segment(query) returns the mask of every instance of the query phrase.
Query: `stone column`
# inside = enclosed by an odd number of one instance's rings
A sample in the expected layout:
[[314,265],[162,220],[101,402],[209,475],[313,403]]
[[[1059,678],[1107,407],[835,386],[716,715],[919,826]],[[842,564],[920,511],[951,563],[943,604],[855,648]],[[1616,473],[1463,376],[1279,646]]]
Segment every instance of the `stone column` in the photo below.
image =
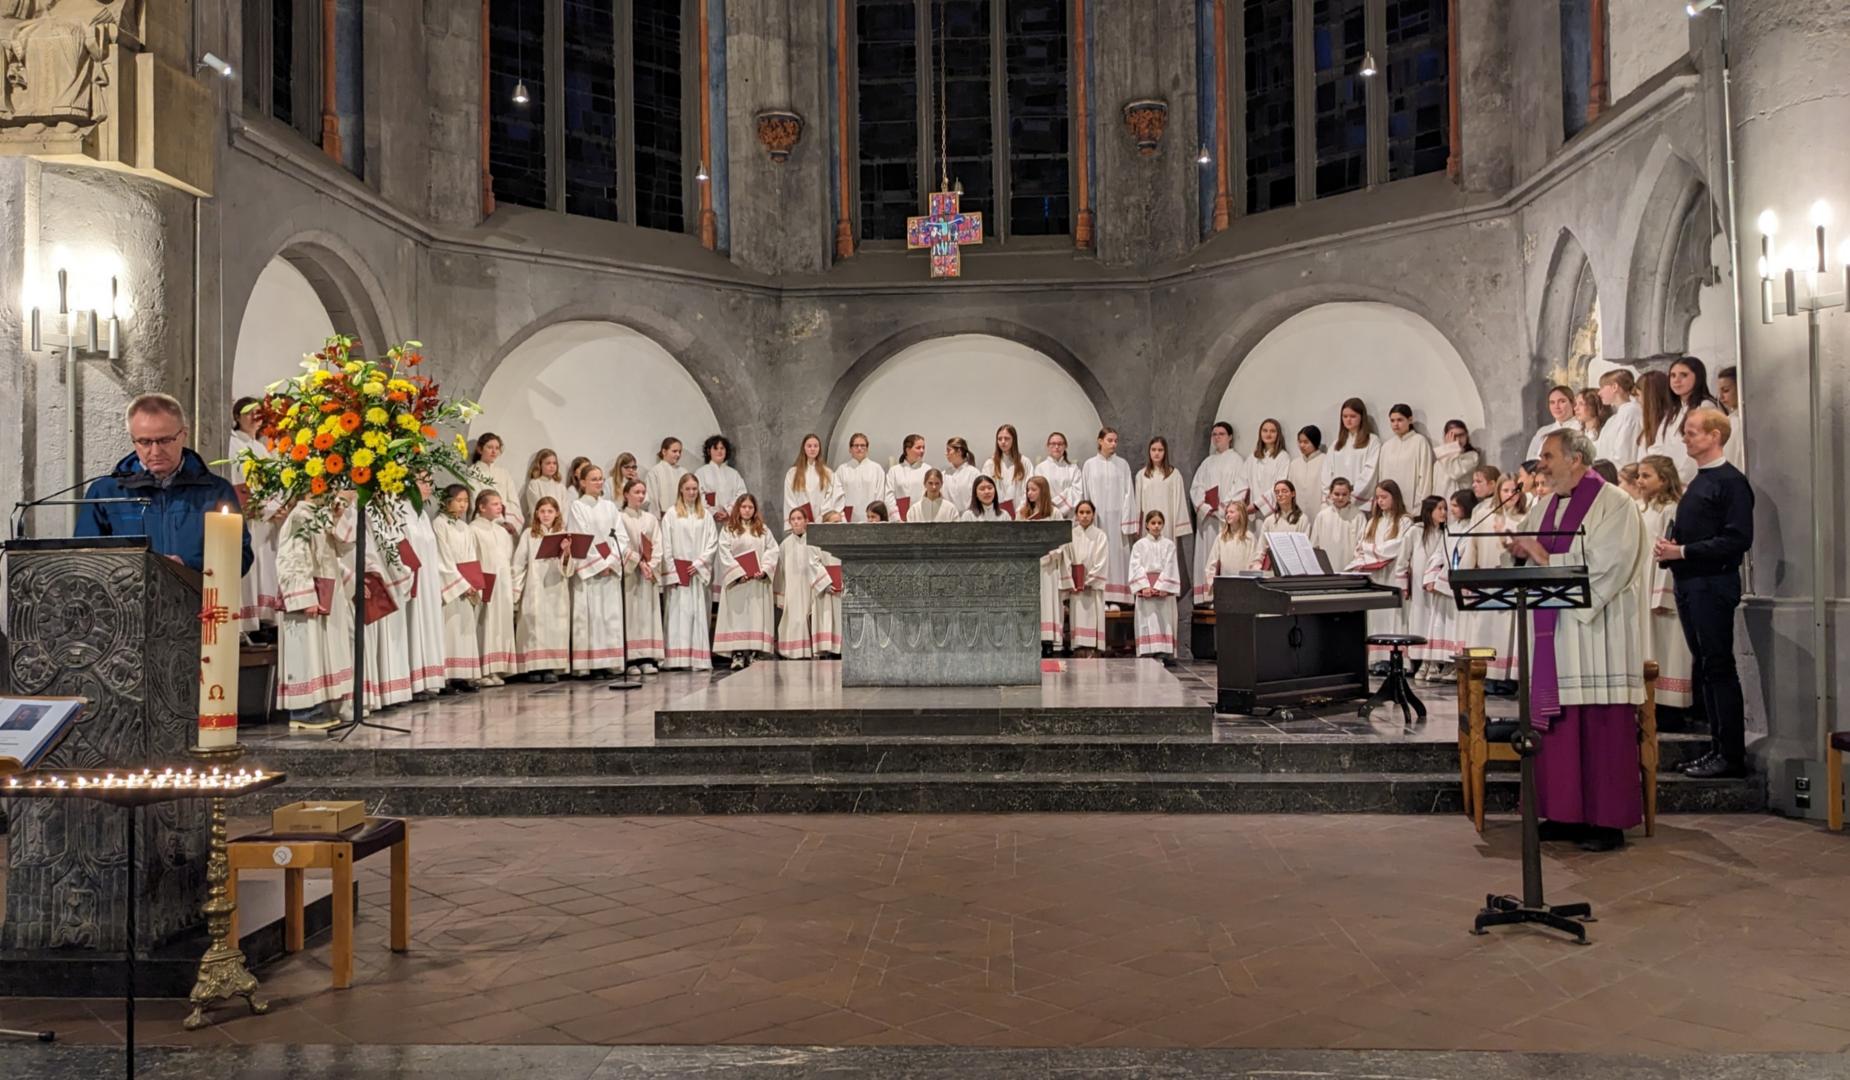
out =
[[1820,589],[1828,604],[1833,699],[1847,669],[1842,649],[1846,550],[1838,495],[1846,477],[1842,446],[1850,336],[1850,315],[1840,310],[1821,314],[1824,417],[1831,447],[1826,468],[1825,542],[1830,556],[1824,581],[1815,580],[1812,555],[1813,487],[1806,319],[1778,317],[1769,325],[1760,320],[1757,217],[1768,208],[1780,215],[1779,247],[1810,250],[1809,207],[1822,198],[1835,208],[1831,261],[1837,267],[1838,245],[1850,231],[1850,145],[1840,136],[1850,125],[1850,9],[1836,0],[1760,0],[1728,7],[1737,183],[1735,214],[1742,259],[1738,299],[1744,314],[1742,379],[1748,473],[1757,491],[1756,535],[1746,616],[1747,646],[1758,663],[1758,687],[1749,682],[1749,714],[1765,713],[1768,739],[1753,749],[1769,774],[1769,798],[1776,809],[1802,813],[1795,791],[1799,777],[1810,779],[1812,812],[1821,817],[1825,800],[1818,725],[1815,715],[1811,599]]
[[[733,0],[727,4],[726,115],[714,121],[726,125],[729,171],[730,253],[737,264],[762,273],[819,273],[829,268],[835,225],[830,184],[831,102],[835,89],[827,75],[833,7],[808,0]],[[784,161],[775,161],[759,133],[759,116],[768,112],[793,112],[800,120],[802,133]]]
[[1447,166],[1467,191],[1503,192],[1511,186],[1514,172],[1513,122],[1508,0],[1474,0],[1455,5],[1456,22],[1451,25],[1453,67],[1452,76],[1452,163]]
[[[1193,0],[1148,0],[1142,3],[1105,3],[1089,7],[1095,48],[1091,110],[1097,116],[1097,249],[1102,262],[1146,267],[1190,250],[1199,238],[1198,186],[1202,170],[1194,164],[1198,143],[1197,11]],[[1158,99],[1167,105],[1166,131],[1154,155],[1141,156],[1124,126],[1123,107],[1139,99]]]

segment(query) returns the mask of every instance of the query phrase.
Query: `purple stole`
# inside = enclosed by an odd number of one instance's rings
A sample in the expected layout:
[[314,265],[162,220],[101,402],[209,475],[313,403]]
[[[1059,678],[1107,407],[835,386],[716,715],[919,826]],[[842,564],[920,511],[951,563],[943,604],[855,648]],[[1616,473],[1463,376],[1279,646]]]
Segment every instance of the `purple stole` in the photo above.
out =
[[[1554,639],[1559,617],[1559,609],[1532,609],[1530,616],[1533,632],[1530,679],[1531,723],[1536,730],[1545,732],[1564,711],[1560,701]],[[1563,500],[1558,495],[1551,498],[1542,520],[1540,532],[1559,531],[1562,535],[1536,537],[1538,543],[1553,556],[1570,552],[1575,536],[1605,481],[1589,469],[1576,486],[1566,504],[1566,512],[1557,519]]]

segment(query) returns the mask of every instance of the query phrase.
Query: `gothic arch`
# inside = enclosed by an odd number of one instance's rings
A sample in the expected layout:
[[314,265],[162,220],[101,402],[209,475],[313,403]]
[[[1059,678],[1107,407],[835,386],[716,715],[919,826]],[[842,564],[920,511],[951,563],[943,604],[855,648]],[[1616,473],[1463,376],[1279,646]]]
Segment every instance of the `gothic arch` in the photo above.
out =
[[1598,284],[1588,256],[1572,229],[1563,228],[1558,236],[1548,268],[1536,334],[1530,386],[1525,387],[1525,408],[1537,413],[1547,386],[1558,383],[1577,388],[1585,384],[1590,363],[1601,355]]
[[[337,332],[357,338],[364,351],[382,350],[392,342],[388,334],[394,327],[379,279],[358,253],[336,235],[316,230],[296,233],[278,243],[268,258],[257,264],[257,272],[278,258],[286,262],[308,281]],[[240,317],[225,326],[227,355],[234,355],[242,325],[242,312],[250,302],[250,291],[258,275],[254,271],[246,280],[242,295],[235,298]]]
[[1689,328],[1699,311],[1698,298],[1710,268],[1710,243],[1715,228],[1713,203],[1700,171],[1661,141],[1653,150],[1640,180],[1627,203],[1624,219],[1632,239],[1626,290],[1624,342],[1627,356],[1637,358],[1684,351],[1687,346]]

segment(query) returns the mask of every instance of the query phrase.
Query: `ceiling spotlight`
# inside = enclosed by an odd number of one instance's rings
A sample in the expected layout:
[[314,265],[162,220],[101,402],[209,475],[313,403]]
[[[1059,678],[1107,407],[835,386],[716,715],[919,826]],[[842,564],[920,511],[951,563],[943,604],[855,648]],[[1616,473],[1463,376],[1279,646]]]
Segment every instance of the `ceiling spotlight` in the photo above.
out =
[[1365,51],[1365,53],[1360,70],[1360,75],[1365,78],[1374,77],[1378,72],[1377,66],[1372,51]]
[[531,99],[523,80],[517,80],[512,96],[513,102],[518,105],[527,105]]
[[1719,0],[1693,0],[1685,5],[1686,14],[1693,18],[1712,8],[1726,10]]
[[1205,143],[1201,143],[1196,160],[1197,164],[1205,166],[1210,164],[1212,160],[1208,149]]
[[709,182],[710,178],[704,161],[700,161],[695,177],[695,180],[700,183],[704,183]]
[[196,63],[195,71],[209,69],[224,79],[229,79],[233,77],[234,71],[231,64],[212,53],[208,52]]

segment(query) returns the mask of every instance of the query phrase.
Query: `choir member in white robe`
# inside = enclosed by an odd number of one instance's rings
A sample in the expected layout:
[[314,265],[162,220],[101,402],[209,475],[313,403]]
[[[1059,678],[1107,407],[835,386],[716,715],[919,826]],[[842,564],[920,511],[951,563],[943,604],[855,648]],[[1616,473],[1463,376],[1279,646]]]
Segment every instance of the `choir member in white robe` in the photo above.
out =
[[[718,540],[721,593],[713,646],[715,654],[730,656],[733,670],[745,666],[755,654],[773,655],[775,648],[775,608],[771,581],[776,572],[779,550],[775,536],[761,518],[755,498],[748,494],[736,502],[727,527],[721,531]],[[747,573],[746,556],[755,558],[755,572]]]
[[1430,621],[1422,634],[1449,647],[1449,655],[1441,659],[1453,661],[1451,676],[1456,677],[1455,657],[1470,646],[1470,627],[1474,613],[1462,611],[1457,607],[1456,592],[1451,583],[1451,571],[1462,563],[1465,549],[1472,542],[1470,538],[1457,535],[1470,521],[1478,501],[1469,489],[1461,489],[1447,504],[1446,532],[1437,554],[1437,560],[1427,566],[1419,587],[1431,590],[1433,603],[1429,610]]
[[[1193,585],[1194,603],[1201,604],[1205,593],[1211,591],[1211,576],[1206,571],[1210,550],[1225,521],[1221,507],[1232,502],[1246,502],[1254,497],[1251,488],[1251,469],[1247,461],[1232,446],[1233,428],[1227,421],[1217,421],[1210,430],[1210,454],[1199,466],[1189,487],[1188,496],[1199,524],[1198,537],[1194,547],[1190,578]],[[1138,481],[1141,490],[1141,474]]]
[[1635,378],[1626,369],[1614,369],[1603,374],[1599,383],[1599,396],[1602,403],[1611,410],[1611,415],[1600,428],[1595,446],[1600,459],[1611,461],[1617,466],[1634,463],[1642,456],[1643,445],[1638,441],[1643,429],[1642,408],[1634,398]]
[[[1503,549],[1501,534],[1520,531],[1532,501],[1521,489],[1518,479],[1512,476],[1504,476],[1497,480],[1487,530],[1497,543],[1493,551],[1497,560],[1482,565],[1489,567],[1511,564]],[[1513,612],[1486,613],[1493,620],[1492,631],[1495,637],[1487,643],[1496,649],[1498,659],[1490,663],[1487,678],[1505,684],[1500,688],[1506,691],[1513,689],[1519,676],[1518,624]]]
[[[1693,658],[1684,636],[1674,594],[1673,579],[1668,565],[1648,556],[1640,560],[1639,583],[1643,658],[1659,663],[1656,699],[1660,706],[1688,709],[1693,701]],[[1642,524],[1644,542],[1648,549],[1657,540],[1670,536],[1683,486],[1673,464],[1666,456],[1647,456],[1640,464],[1639,484],[1644,497]]]
[[526,482],[520,494],[522,512],[525,519],[530,520],[535,507],[541,498],[551,498],[559,508],[568,505],[572,496],[560,473],[560,463],[556,452],[550,449],[543,449],[535,454],[529,466]]
[[[1399,593],[1402,602],[1395,607],[1370,610],[1367,614],[1368,634],[1406,634],[1408,625],[1407,603],[1410,590],[1410,575],[1406,560],[1406,544],[1415,523],[1406,511],[1397,482],[1385,479],[1378,483],[1372,507],[1359,533],[1353,558],[1345,567],[1346,572],[1365,572],[1375,584],[1390,587]],[[1390,652],[1387,646],[1370,646],[1371,660],[1385,660]]]
[[958,520],[965,522],[1010,521],[1011,517],[1000,508],[997,483],[993,478],[979,475],[974,483],[968,507]]
[[1651,371],[1638,378],[1636,391],[1641,409],[1641,434],[1636,461],[1652,455],[1668,456],[1676,466],[1680,478],[1685,485],[1694,478],[1697,466],[1683,445],[1682,434],[1683,407],[1672,391],[1669,377],[1663,372]]
[[1416,508],[1433,490],[1433,447],[1427,437],[1414,429],[1411,406],[1401,403],[1393,406],[1389,414],[1389,431],[1382,439],[1377,465],[1377,480],[1392,479],[1398,484],[1408,505]]
[[1435,449],[1434,470],[1435,476],[1433,493],[1449,501],[1458,491],[1470,489],[1472,475],[1482,462],[1480,453],[1470,442],[1468,429],[1463,421],[1454,419],[1445,424],[1443,443]]
[[[1612,414],[1612,410],[1604,403],[1600,388],[1590,387],[1579,391],[1575,396],[1572,430],[1577,430],[1585,434],[1598,445],[1602,430]],[[1540,440],[1536,440],[1537,451],[1524,460],[1535,460],[1539,455]],[[1545,433],[1540,439],[1547,438]]]
[[907,521],[914,523],[956,522],[961,521],[968,506],[953,505],[944,495],[942,472],[934,467],[926,470],[922,494],[910,506]]
[[555,558],[540,558],[540,550],[546,536],[567,534],[560,504],[549,496],[542,496],[529,516],[529,526],[523,530],[512,560],[511,594],[517,605],[516,640],[520,671],[548,683],[557,683],[560,672],[569,670],[570,658],[572,560],[569,542]]
[[1538,459],[1542,441],[1556,430],[1580,430],[1580,425],[1576,418],[1576,396],[1570,388],[1556,384],[1547,394],[1547,406],[1552,420],[1540,428],[1532,438],[1525,454],[1525,460]]
[[1364,513],[1356,503],[1346,480],[1339,478],[1328,491],[1327,502],[1316,512],[1309,535],[1313,546],[1324,553],[1332,568],[1339,570],[1353,559],[1357,543],[1364,520]]
[[1082,464],[1081,497],[1094,505],[1098,524],[1107,537],[1106,603],[1120,607],[1131,606],[1133,597],[1129,585],[1128,566],[1129,546],[1142,530],[1129,465],[1116,455],[1119,436],[1114,428],[1102,428],[1098,438],[1098,454]]
[[[709,628],[710,590],[717,558],[717,534],[713,515],[708,511],[698,479],[683,477],[677,501],[661,521],[665,552],[664,573],[666,650],[663,665],[664,669],[711,670],[712,664]],[[683,585],[679,564],[687,565],[688,579]]]
[[1048,457],[1035,466],[1032,474],[1046,479],[1053,494],[1054,504],[1060,516],[1070,519],[1081,497],[1081,469],[1068,459],[1068,442],[1063,433],[1055,432],[1049,435],[1046,444]]
[[1166,438],[1158,436],[1151,439],[1148,447],[1146,465],[1135,473],[1133,479],[1140,520],[1147,520],[1150,511],[1162,512],[1165,524],[1164,535],[1179,544],[1182,538],[1192,535],[1189,500],[1183,474],[1171,464]]
[[623,529],[626,551],[623,561],[625,652],[627,671],[658,672],[666,650],[660,584],[666,572],[664,544],[658,519],[644,508],[648,498],[647,484],[633,480],[622,494],[624,505],[618,516]]
[[1419,662],[1418,679],[1429,683],[1445,677],[1460,645],[1453,630],[1454,621],[1446,609],[1452,606],[1450,597],[1439,590],[1440,580],[1449,572],[1448,499],[1435,494],[1426,498],[1405,542],[1406,552],[1404,563],[1408,573],[1407,632],[1428,639],[1424,645],[1413,646],[1406,652],[1409,659]]
[[981,473],[996,480],[998,491],[998,500],[1004,511],[1012,517],[1019,517],[1024,502],[1026,483],[1032,471],[1032,461],[1022,456],[1019,447],[1019,437],[1013,424],[1004,424],[996,431],[994,451],[981,467]]
[[802,509],[809,521],[819,521],[825,513],[842,511],[843,493],[833,470],[826,461],[819,436],[812,433],[803,438],[795,464],[786,471],[784,479],[782,515],[786,520],[790,513]]
[[[1493,466],[1481,466],[1474,475],[1471,500],[1455,505],[1461,532],[1469,534],[1457,539],[1453,552],[1452,568],[1467,570],[1496,568],[1502,564],[1502,550],[1499,530],[1497,469]],[[1460,613],[1458,633],[1468,647],[1493,649],[1496,655],[1487,662],[1486,680],[1501,683],[1511,678],[1516,663],[1511,648],[1514,642],[1514,619],[1510,611],[1474,610]]]
[[[350,560],[356,523],[349,495],[340,495],[298,503],[285,519],[278,534],[278,578],[283,610],[279,624],[279,671],[277,677],[277,706],[285,710],[302,711],[348,700],[351,695],[353,647],[351,592],[342,596],[343,556]],[[330,593],[331,603],[325,606],[320,602],[322,593]]]
[[[1062,588],[1066,604],[1071,649],[1096,654],[1106,646],[1106,612],[1105,595],[1109,542],[1106,532],[1097,524],[1095,508],[1089,500],[1082,499],[1075,505],[1073,533],[1066,555],[1066,573]],[[1075,570],[1083,570],[1083,587],[1077,587],[1080,582]]]
[[[664,439],[653,462],[644,477],[649,493],[646,509],[658,515],[673,503],[681,476],[687,471],[679,465],[683,454],[683,445],[679,439],[671,436]],[[607,501],[615,502],[620,501],[622,486],[631,477],[620,476],[608,479],[609,496]]]
[[366,514],[368,533],[365,569],[369,576],[366,587],[369,604],[376,590],[382,588],[395,606],[392,611],[366,626],[365,707],[370,711],[394,706],[411,701],[413,693],[409,653],[407,604],[414,579],[408,567],[397,558],[397,508],[376,501]]
[[1335,444],[1324,457],[1321,490],[1328,492],[1331,482],[1339,476],[1350,480],[1354,497],[1364,505],[1371,503],[1375,485],[1379,477],[1379,463],[1382,441],[1360,398],[1349,398],[1341,407],[1339,433]]
[[[1065,607],[1062,591],[1064,585],[1070,585],[1068,559],[1069,545],[1063,543],[1041,557],[1040,563],[1040,633],[1044,655],[1059,651],[1064,647],[1065,637],[1063,630]],[[1023,495],[1023,502],[1016,520],[1023,521],[1057,520],[1060,516],[1055,509],[1051,488],[1044,477],[1029,477]]]
[[1182,587],[1175,541],[1163,536],[1164,522],[1161,512],[1153,510],[1146,515],[1145,534],[1132,548],[1128,563],[1130,585],[1136,596],[1134,605],[1137,656],[1159,656],[1167,667],[1173,660],[1178,616],[1176,600]]
[[1324,465],[1327,455],[1322,448],[1320,429],[1314,425],[1306,425],[1296,436],[1297,451],[1291,457],[1286,476],[1304,501],[1306,512],[1313,514],[1327,499],[1328,485],[1324,480]]
[[625,638],[622,569],[628,550],[626,534],[619,521],[620,511],[615,504],[602,498],[605,480],[602,470],[590,465],[579,476],[584,493],[568,509],[568,532],[591,537],[591,548],[584,558],[575,563],[572,590],[571,673],[609,677],[625,668]]
[[1277,420],[1269,418],[1261,423],[1253,454],[1247,463],[1248,502],[1256,508],[1261,518],[1270,514],[1276,507],[1272,500],[1276,482],[1289,478],[1293,455],[1285,443],[1281,425]]
[[466,521],[471,499],[466,485],[452,484],[444,490],[441,512],[433,524],[438,543],[443,581],[443,621],[446,680],[457,689],[474,690],[482,677],[479,632],[480,593],[464,576],[460,568],[467,564],[481,565],[477,534]]
[[479,611],[479,642],[483,685],[504,686],[505,676],[519,672],[518,654],[515,636],[515,601],[510,582],[515,541],[501,526],[503,516],[500,496],[492,491],[483,491],[476,496],[476,514],[470,523],[476,534],[477,551],[483,574],[495,579]]
[[1724,445],[1724,460],[1744,471],[1744,416],[1740,397],[1737,368],[1730,366],[1720,370],[1717,375],[1716,394],[1723,411],[1729,416],[1734,434]]
[[849,441],[850,460],[836,468],[836,476],[842,492],[841,511],[844,520],[850,522],[865,522],[866,508],[873,503],[889,503],[887,471],[875,462],[868,459],[869,441],[865,434],[857,432],[852,435]]
[[[406,498],[396,504],[400,531],[417,565],[406,606],[406,627],[409,663],[414,700],[427,700],[443,691],[447,682],[447,659],[443,631],[444,578],[441,553],[431,519]],[[432,508],[433,487],[426,473],[417,478],[422,504]]]
[[780,545],[772,582],[774,603],[779,610],[776,635],[776,656],[787,659],[811,659],[817,650],[812,625],[815,597],[816,549],[812,549],[806,540],[807,520],[801,513],[793,511],[787,517],[787,532]]
[[253,398],[242,398],[233,407],[234,428],[231,434],[228,457],[233,461],[234,484],[250,537],[253,562],[241,581],[239,625],[240,632],[248,633],[274,623],[281,606],[277,577],[277,542],[276,527],[285,513],[285,504],[271,500],[251,501],[238,456],[246,450],[259,459],[274,456],[257,432],[263,423],[254,407],[259,403]]
[[475,488],[475,494],[480,495],[484,490],[493,491],[502,496],[503,510],[496,520],[503,525],[511,541],[524,523],[524,517],[518,503],[518,497],[525,480],[518,484],[501,459],[504,445],[500,437],[492,433],[484,433],[477,437],[472,467],[480,479]]
[[1205,535],[1201,537],[1202,545],[1208,551],[1203,580],[1195,586],[1197,603],[1211,603],[1214,577],[1234,575],[1259,569],[1265,554],[1263,529],[1242,504],[1232,503],[1227,506],[1219,532],[1211,538]]
[[[815,594],[811,631],[813,646],[817,655],[832,658],[839,658],[842,648],[841,639],[842,631],[841,590],[837,589],[829,568],[841,568],[840,560],[826,550],[813,548],[814,575],[811,583]],[[829,514],[824,517],[825,523],[840,523],[843,519],[842,514]]]
[[[744,479],[733,464],[736,455],[730,439],[719,433],[706,438],[702,448],[703,463],[694,474],[700,483],[702,495],[711,514],[722,524],[724,515],[738,498],[748,491]],[[657,514],[659,520],[660,511],[650,511]]]
[[892,466],[887,472],[887,494],[886,507],[890,520],[896,522],[913,520],[909,512],[912,505],[924,495],[927,471],[936,471],[924,463],[925,447],[924,436],[910,433],[904,440],[902,460]]
[[947,441],[945,452],[947,467],[943,470],[945,497],[955,505],[965,508],[969,506],[976,479],[982,474],[971,459],[971,453],[966,441],[960,437],[954,437]]
[[[1311,533],[1316,514],[1300,505],[1295,487],[1289,480],[1282,480],[1275,484],[1273,490],[1273,500],[1277,509],[1265,517],[1262,528],[1263,534],[1293,532],[1307,535]],[[1265,569],[1272,569],[1269,547],[1265,546],[1262,534],[1261,552],[1265,559]]]

